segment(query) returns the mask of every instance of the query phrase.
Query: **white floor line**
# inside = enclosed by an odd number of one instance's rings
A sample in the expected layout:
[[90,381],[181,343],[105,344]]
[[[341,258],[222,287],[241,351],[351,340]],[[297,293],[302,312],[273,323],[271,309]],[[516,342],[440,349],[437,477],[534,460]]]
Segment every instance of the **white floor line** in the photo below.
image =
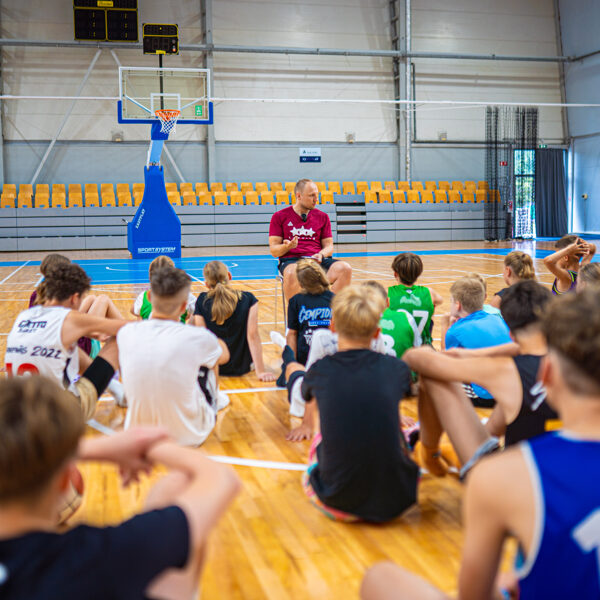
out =
[[272,386],[272,387],[247,388],[239,389],[223,389],[219,390],[227,394],[239,394],[261,392],[269,392],[285,390],[287,388],[281,387]]
[[371,274],[376,275],[382,278],[386,279],[390,279],[394,276],[393,275],[392,273],[387,273],[385,274],[378,272],[368,270],[364,270],[353,267],[352,270],[357,272]]
[[6,277],[0,281],[0,285],[4,283],[19,271],[26,266],[32,261],[28,260],[17,268]]
[[[209,457],[216,462],[233,465],[240,466],[256,467],[270,469],[294,471],[305,471],[308,465],[300,463],[290,463],[275,461],[270,461],[254,459],[249,459],[237,457],[221,456],[210,455]],[[116,432],[110,428],[100,423],[96,419],[91,419],[86,423],[92,428],[105,435],[114,436]]]

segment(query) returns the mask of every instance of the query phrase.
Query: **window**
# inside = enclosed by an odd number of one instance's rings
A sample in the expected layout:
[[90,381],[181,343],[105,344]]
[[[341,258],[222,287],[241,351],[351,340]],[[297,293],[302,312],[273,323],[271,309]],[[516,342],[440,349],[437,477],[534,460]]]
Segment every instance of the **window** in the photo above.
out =
[[514,150],[514,171],[515,179],[514,183],[515,187],[514,200],[514,237],[519,238],[533,238],[535,235],[535,150]]

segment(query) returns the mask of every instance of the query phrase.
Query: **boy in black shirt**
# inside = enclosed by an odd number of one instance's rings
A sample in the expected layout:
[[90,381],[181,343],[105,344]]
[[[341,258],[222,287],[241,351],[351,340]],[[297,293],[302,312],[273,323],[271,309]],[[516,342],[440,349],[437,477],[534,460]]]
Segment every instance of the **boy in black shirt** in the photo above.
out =
[[[458,456],[463,477],[482,456],[498,449],[498,437],[505,436],[505,445],[509,446],[557,427],[557,415],[545,400],[545,390],[536,380],[543,356],[547,353],[547,346],[539,324],[541,313],[552,297],[549,290],[531,279],[513,284],[502,297],[501,311],[515,344],[475,350],[454,350],[441,354],[430,349],[410,349],[402,357],[410,367],[421,374],[419,401],[419,417],[421,424],[420,440],[415,448],[415,459],[433,475],[442,477],[448,470],[440,454],[439,443],[442,432],[446,431]],[[497,403],[485,427],[484,427],[461,386],[463,381],[472,381],[490,391]]]
[[346,521],[357,520],[384,522],[395,518],[416,501],[418,468],[408,456],[400,427],[398,406],[400,400],[410,390],[410,371],[399,359],[372,351],[369,344],[379,334],[379,319],[385,307],[380,294],[373,289],[362,286],[350,286],[341,291],[332,301],[332,330],[338,333],[338,351],[317,361],[307,372],[302,383],[302,394],[307,404],[305,420],[314,425],[318,411],[321,433],[314,438],[309,457],[310,465],[304,479],[306,493],[314,504],[332,518]]
[[[111,437],[81,438],[85,426],[81,412],[67,393],[51,380],[37,376],[13,378],[0,382],[0,429],[3,433],[0,448],[0,597],[5,600],[26,598],[30,600],[105,600],[109,599],[140,600],[147,598],[191,598],[198,585],[208,534],[237,492],[239,484],[232,470],[206,458],[200,452],[178,447],[166,440],[162,429],[134,429]],[[70,483],[75,460],[108,460],[119,465],[125,484],[158,461],[173,471],[150,490],[145,512],[115,527],[98,528],[81,525],[61,534],[55,531],[56,511]]]

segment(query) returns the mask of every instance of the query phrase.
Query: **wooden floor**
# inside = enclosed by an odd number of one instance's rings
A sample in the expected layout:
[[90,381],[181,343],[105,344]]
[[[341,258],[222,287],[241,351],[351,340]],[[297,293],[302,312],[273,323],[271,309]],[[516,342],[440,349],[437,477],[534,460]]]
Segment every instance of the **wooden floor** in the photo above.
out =
[[[236,469],[244,484],[242,492],[213,534],[203,584],[203,598],[252,599],[357,599],[360,581],[366,569],[377,561],[390,559],[421,575],[450,593],[455,589],[463,537],[461,529],[461,486],[455,478],[431,479],[425,476],[420,483],[419,505],[394,522],[383,526],[333,523],[310,506],[303,493],[298,471],[238,465]],[[230,393],[231,405],[219,414],[216,428],[201,449],[209,454],[286,463],[306,463],[309,442],[291,444],[284,439],[291,423],[285,391],[271,390],[252,392],[249,388],[275,388],[250,376],[222,379],[222,389],[243,391]],[[138,510],[156,474],[125,490],[120,488],[117,472],[112,467],[96,464],[82,465],[86,488],[84,502],[73,521],[100,525],[117,523]],[[473,270],[486,276],[489,297],[504,285],[501,276],[504,257],[490,254],[422,256],[426,271],[420,282],[431,286],[446,298],[441,313],[449,309],[449,286],[455,279]],[[6,337],[18,312],[24,309],[39,274],[35,266],[0,267],[0,351],[4,354]],[[252,290],[259,300],[259,322],[266,362],[277,373],[280,365],[278,348],[269,342],[269,330],[283,331],[280,303],[275,324],[275,280],[235,281],[235,287]],[[393,284],[390,267],[392,256],[350,257],[355,282],[374,279],[387,286]],[[95,291],[109,294],[125,316],[142,285],[105,285]],[[116,430],[122,427],[125,413],[107,396],[101,400],[95,419]],[[465,248],[488,248],[483,243],[369,245],[368,252],[414,249]],[[187,255],[206,256],[233,254],[235,249],[212,249],[187,250]],[[73,258],[125,257],[125,252],[67,253]],[[36,259],[44,254],[28,253],[19,255],[0,255],[0,260]],[[403,413],[416,417],[414,398],[402,403]],[[535,264],[542,282],[551,282],[539,259]],[[337,249],[361,253],[365,248],[353,246]],[[200,283],[193,283],[194,294],[204,290]],[[440,332],[437,324],[433,331],[438,345]],[[255,254],[261,250],[251,247],[247,253]],[[505,244],[488,246],[492,248],[510,247]]]

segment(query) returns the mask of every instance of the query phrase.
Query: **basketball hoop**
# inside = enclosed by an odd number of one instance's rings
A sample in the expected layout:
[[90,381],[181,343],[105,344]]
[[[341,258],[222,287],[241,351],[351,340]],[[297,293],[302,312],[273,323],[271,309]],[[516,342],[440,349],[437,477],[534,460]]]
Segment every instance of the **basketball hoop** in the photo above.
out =
[[155,115],[161,122],[161,133],[166,133],[168,134],[175,131],[176,124],[181,112],[180,110],[168,109],[161,109],[155,111]]

